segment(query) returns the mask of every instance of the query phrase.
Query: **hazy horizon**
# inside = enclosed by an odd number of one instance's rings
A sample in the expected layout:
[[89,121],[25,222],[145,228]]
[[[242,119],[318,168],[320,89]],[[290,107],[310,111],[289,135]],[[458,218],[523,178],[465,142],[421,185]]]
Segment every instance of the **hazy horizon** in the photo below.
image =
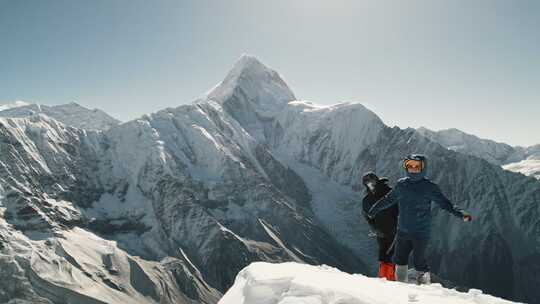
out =
[[410,127],[426,127],[433,130],[456,128],[479,137],[515,145],[529,146],[540,142],[540,2],[530,1],[511,2],[503,1],[453,2],[414,1],[406,3],[387,1],[275,1],[270,3],[247,1],[160,1],[151,3],[143,1],[23,1],[0,1],[0,103],[22,100],[28,102],[54,105],[75,101],[88,108],[98,108],[123,121],[166,108],[189,103],[221,81],[242,53],[252,54],[282,75],[298,98],[325,105],[345,101],[359,101],[373,111],[389,126]]

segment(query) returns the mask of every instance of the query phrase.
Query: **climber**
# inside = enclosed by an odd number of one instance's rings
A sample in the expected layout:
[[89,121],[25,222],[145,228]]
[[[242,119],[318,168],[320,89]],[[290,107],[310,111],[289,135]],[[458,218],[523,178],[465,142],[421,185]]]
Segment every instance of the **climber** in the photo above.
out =
[[376,202],[387,194],[392,188],[387,185],[388,179],[384,178],[379,178],[374,172],[368,172],[362,176],[362,182],[366,189],[366,194],[363,199],[362,206],[363,215],[374,232],[378,243],[379,277],[394,281],[395,280],[394,265],[392,261],[392,257],[394,252],[393,247],[393,242],[395,237],[398,212],[398,206],[395,205],[381,212],[371,219],[366,214]]
[[396,265],[395,275],[397,281],[408,282],[408,260],[412,251],[417,284],[427,284],[431,282],[428,264],[425,254],[430,235],[431,225],[431,201],[435,202],[443,209],[466,222],[472,221],[472,216],[458,207],[452,204],[441,191],[438,185],[426,178],[427,162],[425,155],[413,154],[408,156],[402,161],[407,177],[400,179],[392,190],[372,207],[367,213],[368,218],[375,218],[378,213],[393,206],[398,205],[399,211],[395,249],[393,261]]

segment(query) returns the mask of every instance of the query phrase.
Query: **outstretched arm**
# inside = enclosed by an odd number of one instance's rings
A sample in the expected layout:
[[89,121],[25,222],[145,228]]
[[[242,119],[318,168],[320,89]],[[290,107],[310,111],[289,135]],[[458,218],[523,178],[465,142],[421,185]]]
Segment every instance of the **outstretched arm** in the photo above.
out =
[[377,213],[383,210],[393,206],[397,204],[397,198],[399,189],[397,186],[393,189],[382,198],[370,208],[371,209],[367,212],[367,216],[370,218],[374,218]]
[[461,208],[456,205],[453,205],[447,197],[443,194],[438,185],[434,184],[433,183],[433,188],[431,192],[430,193],[430,197],[432,201],[436,202],[439,206],[439,207],[456,216],[456,217],[463,218],[467,215]]

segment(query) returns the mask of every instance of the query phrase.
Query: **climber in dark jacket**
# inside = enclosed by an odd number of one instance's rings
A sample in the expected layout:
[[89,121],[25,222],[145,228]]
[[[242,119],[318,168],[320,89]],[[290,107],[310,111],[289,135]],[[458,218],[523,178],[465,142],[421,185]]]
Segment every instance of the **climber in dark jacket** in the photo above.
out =
[[407,177],[400,179],[392,190],[383,198],[376,203],[367,213],[368,217],[373,218],[380,212],[397,204],[399,208],[397,235],[393,260],[396,265],[396,279],[403,282],[407,282],[408,257],[413,251],[413,261],[417,274],[417,283],[430,283],[429,267],[425,255],[431,228],[431,202],[435,202],[443,209],[466,222],[471,221],[472,216],[451,203],[442,193],[438,185],[425,178],[427,167],[427,161],[425,156],[417,154],[411,154],[403,162],[403,167],[406,171]]
[[366,189],[366,194],[363,200],[362,208],[364,217],[375,233],[378,243],[379,277],[394,281],[395,277],[394,265],[392,261],[393,252],[393,243],[396,231],[398,212],[398,206],[395,205],[378,213],[374,218],[368,218],[367,213],[376,202],[387,194],[392,189],[387,185],[388,179],[384,178],[379,178],[374,172],[368,172],[362,176],[362,182]]

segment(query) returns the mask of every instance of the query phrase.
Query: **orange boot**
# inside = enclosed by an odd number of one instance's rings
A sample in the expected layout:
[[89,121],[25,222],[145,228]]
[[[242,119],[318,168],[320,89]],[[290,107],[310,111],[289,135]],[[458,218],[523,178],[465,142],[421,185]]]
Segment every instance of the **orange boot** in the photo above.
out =
[[390,263],[382,262],[380,262],[379,267],[379,272],[378,277],[383,278],[385,278],[390,281],[395,281],[395,269],[394,264]]

